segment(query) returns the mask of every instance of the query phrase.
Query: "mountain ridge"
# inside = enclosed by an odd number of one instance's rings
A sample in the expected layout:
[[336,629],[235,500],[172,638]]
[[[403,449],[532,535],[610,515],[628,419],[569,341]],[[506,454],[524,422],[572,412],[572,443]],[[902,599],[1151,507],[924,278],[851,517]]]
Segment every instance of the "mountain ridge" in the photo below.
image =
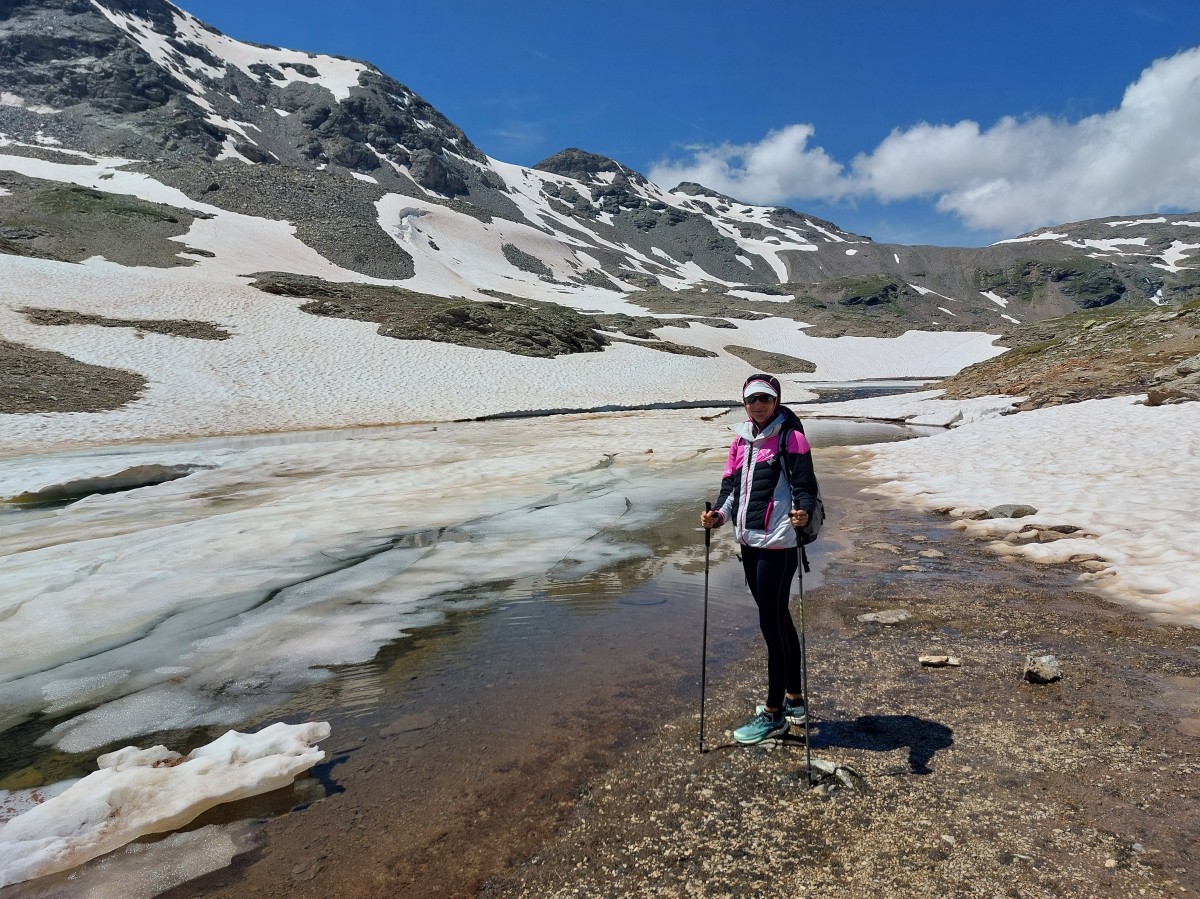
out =
[[[996,333],[1083,310],[1147,310],[1200,297],[1200,271],[1191,262],[1200,244],[1200,214],[1110,217],[1042,228],[978,249],[884,244],[788,207],[751,205],[689,181],[666,191],[623,163],[579,148],[565,148],[528,169],[490,158],[441,112],[368,62],[233,40],[165,0],[0,0],[0,250],[3,254],[80,262],[99,256],[126,266],[193,267],[198,273],[224,271],[225,259],[195,236],[215,216],[235,215],[287,227],[333,269],[287,269],[271,258],[253,259],[222,278],[277,274],[309,288],[309,312],[332,290],[350,296],[348,317],[379,322],[382,334],[479,345],[480,337],[455,327],[431,327],[454,309],[475,303],[472,327],[491,331],[481,344],[516,352],[575,352],[626,339],[660,350],[689,345],[688,322],[731,327],[772,317],[815,337],[897,337],[911,330]],[[580,312],[593,316],[595,338],[560,340],[559,329]],[[362,300],[355,282],[394,285],[396,291]],[[622,313],[598,319],[590,310],[617,301]],[[495,303],[524,305],[531,313],[497,315]],[[320,315],[337,316],[327,302]]]

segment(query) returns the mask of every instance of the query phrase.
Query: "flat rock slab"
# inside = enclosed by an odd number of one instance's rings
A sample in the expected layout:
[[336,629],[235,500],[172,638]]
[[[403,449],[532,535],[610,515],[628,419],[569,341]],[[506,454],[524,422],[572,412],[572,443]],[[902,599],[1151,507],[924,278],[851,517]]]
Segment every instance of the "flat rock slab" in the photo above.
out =
[[921,655],[918,660],[921,665],[925,667],[961,667],[961,659],[957,657],[944,655]]
[[905,609],[892,609],[857,616],[858,621],[864,623],[876,623],[886,625],[890,625],[899,623],[908,620],[913,616]]

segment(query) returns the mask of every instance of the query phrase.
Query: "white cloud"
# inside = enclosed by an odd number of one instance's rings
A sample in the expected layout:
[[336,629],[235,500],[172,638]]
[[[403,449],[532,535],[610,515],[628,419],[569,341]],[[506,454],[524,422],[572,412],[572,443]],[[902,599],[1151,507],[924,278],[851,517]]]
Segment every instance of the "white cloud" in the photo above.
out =
[[651,167],[648,177],[656,183],[669,188],[683,181],[695,181],[713,190],[748,202],[768,204],[790,197],[804,197],[836,200],[844,195],[849,185],[844,179],[843,166],[834,160],[821,148],[809,148],[807,144],[815,130],[810,124],[796,124],[772,131],[759,143],[737,145],[728,143],[717,146],[695,146],[687,148],[693,155],[691,160],[683,163],[660,162]]
[[1200,47],[1152,63],[1127,90],[1118,108],[1073,122],[1041,116],[1028,118],[1004,117],[987,130],[969,119],[951,125],[920,124],[894,131],[871,152],[857,155],[847,168],[819,148],[807,146],[814,129],[808,125],[793,125],[770,134],[758,144],[693,148],[691,162],[657,165],[650,176],[669,187],[681,180],[694,180],[744,200],[764,203],[868,197],[884,201],[926,198],[973,229],[1017,231],[1038,226],[1106,215],[1200,208],[1200,72]]

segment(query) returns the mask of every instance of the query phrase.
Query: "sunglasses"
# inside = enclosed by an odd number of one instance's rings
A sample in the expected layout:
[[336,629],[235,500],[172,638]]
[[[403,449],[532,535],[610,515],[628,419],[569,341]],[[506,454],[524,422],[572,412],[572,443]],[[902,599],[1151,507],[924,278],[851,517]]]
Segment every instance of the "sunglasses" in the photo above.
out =
[[762,404],[769,404],[774,402],[775,398],[766,394],[755,394],[745,399],[745,405]]

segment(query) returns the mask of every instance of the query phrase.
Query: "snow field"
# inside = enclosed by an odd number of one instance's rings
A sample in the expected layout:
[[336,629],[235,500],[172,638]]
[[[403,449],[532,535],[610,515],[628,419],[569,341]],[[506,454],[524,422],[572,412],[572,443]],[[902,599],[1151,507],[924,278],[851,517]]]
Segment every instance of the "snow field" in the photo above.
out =
[[1047,543],[993,544],[995,551],[1047,563],[1068,561],[1074,555],[1093,553],[1109,563],[1107,569],[1080,577],[1086,587],[1170,621],[1200,626],[1200,561],[1193,549],[1200,541],[1200,510],[1192,485],[1200,482],[1200,406],[1193,403],[1156,407],[1141,406],[1133,396],[1059,406],[986,419],[922,440],[875,446],[863,453],[863,468],[874,476],[892,479],[879,490],[927,507],[987,508],[1004,503],[1025,503],[1040,510],[1034,517],[961,523],[966,530],[1002,537],[1027,525],[1073,524],[1089,535]]
[[[700,326],[658,329],[663,339],[712,349],[720,354],[716,359],[676,355],[619,342],[603,351],[544,359],[424,341],[402,341],[379,335],[374,323],[314,316],[298,310],[305,300],[270,295],[236,282],[195,277],[186,269],[130,269],[103,262],[75,265],[14,257],[5,261],[7,280],[0,289],[0,324],[8,338],[34,347],[61,352],[88,363],[140,372],[151,382],[142,398],[122,409],[101,413],[0,415],[0,453],[105,442],[468,418],[499,412],[715,399],[734,393],[750,367],[721,349],[732,342],[800,356],[818,363],[816,377],[835,380],[869,377],[940,375],[995,354],[990,335],[912,332],[894,340],[866,338],[810,339],[788,320],[739,321],[736,331]],[[233,337],[216,342],[87,325],[38,326],[15,311],[24,306],[67,309],[115,318],[203,318],[229,330]],[[605,290],[563,298],[591,304],[594,295],[619,296]]]

